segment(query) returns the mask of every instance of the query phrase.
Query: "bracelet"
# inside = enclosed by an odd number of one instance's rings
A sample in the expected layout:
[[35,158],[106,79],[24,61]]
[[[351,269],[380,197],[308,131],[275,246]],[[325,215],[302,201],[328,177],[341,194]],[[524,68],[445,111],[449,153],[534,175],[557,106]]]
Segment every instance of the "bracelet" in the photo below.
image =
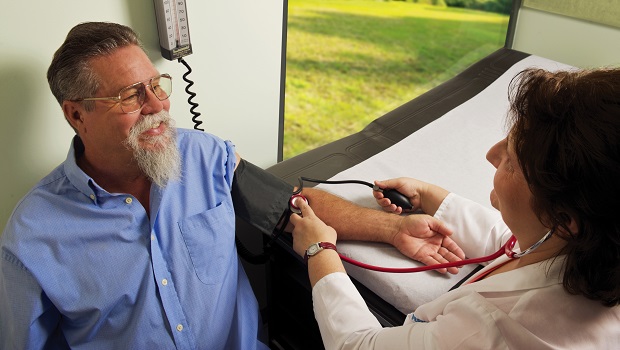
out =
[[317,254],[321,251],[325,249],[331,249],[337,252],[337,249],[335,245],[329,242],[316,242],[318,243],[311,244],[306,251],[304,255],[304,260],[307,264],[308,258]]

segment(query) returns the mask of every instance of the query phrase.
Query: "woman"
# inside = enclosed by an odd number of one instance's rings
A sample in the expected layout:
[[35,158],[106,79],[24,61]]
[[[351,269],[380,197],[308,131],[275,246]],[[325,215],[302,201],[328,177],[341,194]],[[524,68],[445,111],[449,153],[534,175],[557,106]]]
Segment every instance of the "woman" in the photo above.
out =
[[[420,307],[408,316],[401,327],[383,328],[370,312],[345,273],[337,253],[331,249],[324,249],[307,259],[316,316],[326,349],[457,348],[495,349],[506,348],[617,348],[620,340],[620,204],[620,69],[608,69],[554,73],[530,68],[520,73],[510,85],[510,129],[507,137],[488,150],[487,159],[496,169],[490,200],[499,213],[433,185],[409,178],[399,178],[376,183],[380,188],[394,188],[408,196],[416,208],[443,221],[454,233],[451,237],[471,257],[487,255],[495,251],[514,235],[522,252],[512,257],[505,255],[492,262],[458,288]],[[294,250],[303,256],[309,246],[317,242],[336,243],[337,233],[317,218],[309,206],[298,201],[302,215],[292,215]],[[375,191],[376,200],[385,210],[400,214],[403,210]],[[428,228],[421,228],[419,235],[428,235]]]

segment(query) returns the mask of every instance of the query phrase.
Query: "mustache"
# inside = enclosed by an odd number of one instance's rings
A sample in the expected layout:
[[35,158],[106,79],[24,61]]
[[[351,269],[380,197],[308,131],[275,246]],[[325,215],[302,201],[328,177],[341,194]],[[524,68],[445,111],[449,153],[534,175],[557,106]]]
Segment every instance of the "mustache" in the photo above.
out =
[[[176,135],[175,122],[166,110],[162,110],[155,114],[144,115],[131,127],[127,136],[123,143],[128,149],[136,151],[141,149],[140,142],[141,140],[148,143],[160,143],[167,139],[173,139]],[[161,123],[168,125],[163,134],[154,136],[143,135],[144,132],[160,124]]]
[[163,123],[168,126],[173,127],[175,123],[174,120],[167,111],[162,109],[159,113],[153,114],[144,115],[135,125],[131,127],[130,132],[131,134],[138,135],[149,129],[153,128],[153,126]]

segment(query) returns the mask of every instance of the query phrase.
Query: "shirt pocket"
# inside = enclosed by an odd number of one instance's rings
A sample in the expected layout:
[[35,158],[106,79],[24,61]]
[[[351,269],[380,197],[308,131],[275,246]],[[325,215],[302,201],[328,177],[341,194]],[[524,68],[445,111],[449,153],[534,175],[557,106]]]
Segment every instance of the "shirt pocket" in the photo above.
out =
[[232,206],[226,203],[221,203],[216,207],[189,217],[179,223],[179,227],[197,277],[205,284],[220,284],[235,261],[236,255],[234,247],[235,231],[235,219]]

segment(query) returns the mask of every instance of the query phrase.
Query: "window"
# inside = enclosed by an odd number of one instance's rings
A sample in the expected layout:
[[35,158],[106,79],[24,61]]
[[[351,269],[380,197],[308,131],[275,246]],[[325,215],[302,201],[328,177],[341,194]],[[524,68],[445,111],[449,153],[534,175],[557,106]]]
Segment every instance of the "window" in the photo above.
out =
[[[438,0],[394,1],[358,0],[288,0],[288,8],[283,153],[285,159],[359,131],[370,122],[454,76],[473,63],[504,46],[512,0]],[[446,6],[451,3],[471,8]]]

